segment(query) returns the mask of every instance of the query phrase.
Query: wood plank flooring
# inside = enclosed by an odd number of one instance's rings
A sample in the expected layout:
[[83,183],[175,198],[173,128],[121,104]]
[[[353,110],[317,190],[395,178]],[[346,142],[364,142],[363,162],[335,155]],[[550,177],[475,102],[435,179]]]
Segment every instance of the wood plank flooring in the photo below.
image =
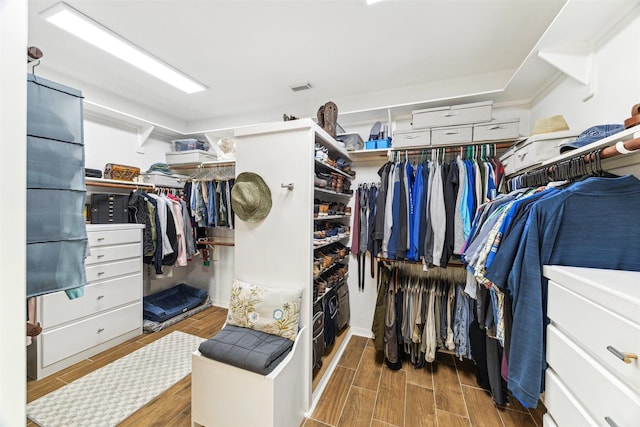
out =
[[[414,369],[412,365],[405,363],[401,370],[394,371],[384,365],[382,355],[374,349],[372,340],[353,336],[347,346],[335,371],[313,413],[304,423],[302,427],[336,427],[349,426],[382,427],[541,427],[544,409],[540,403],[537,410],[527,410],[516,401],[503,408],[496,408],[490,395],[476,385],[473,362],[466,360],[460,361],[448,354],[438,353],[436,360],[432,365],[426,364],[423,369]],[[357,354],[361,354],[360,359],[356,364]]]
[[[352,336],[311,417],[303,421],[302,427],[421,427],[425,426],[448,427],[464,426],[517,427],[541,427],[544,409],[527,410],[515,402],[506,409],[495,409],[490,396],[476,386],[472,363],[468,361],[461,362],[446,354],[438,354],[437,361],[423,369],[415,369],[406,363],[400,371],[392,371],[384,365],[382,354],[373,348],[373,341],[362,337]],[[227,309],[211,307],[160,332],[144,334],[41,380],[27,379],[27,401],[29,402],[63,386],[176,330],[207,338],[213,336],[224,324]],[[190,427],[191,409],[191,376],[189,375],[143,407],[123,422],[120,426],[159,426]],[[347,333],[342,333],[337,339],[345,340]],[[27,419],[27,427],[38,426]]]

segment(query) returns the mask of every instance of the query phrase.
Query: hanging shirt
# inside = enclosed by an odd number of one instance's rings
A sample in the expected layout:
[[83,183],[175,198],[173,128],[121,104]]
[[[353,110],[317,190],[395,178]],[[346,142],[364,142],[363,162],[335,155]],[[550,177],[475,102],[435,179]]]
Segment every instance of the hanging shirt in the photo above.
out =
[[461,254],[461,248],[464,243],[465,239],[463,217],[462,218],[463,201],[466,196],[466,183],[467,185],[465,164],[461,159],[459,155],[456,160],[456,163],[458,167],[458,188],[454,216],[454,254]]
[[[507,287],[512,298],[513,320],[508,368],[508,387],[524,406],[535,407],[542,389],[545,360],[545,340],[547,280],[542,276],[542,265],[565,265],[595,268],[640,271],[640,230],[637,213],[640,209],[640,181],[631,175],[618,178],[591,177],[572,185],[552,196],[537,202],[530,209],[515,260],[509,275]],[[605,251],[602,238],[617,244],[608,244]],[[487,274],[490,281],[495,279]]]
[[442,257],[446,228],[446,215],[444,197],[444,189],[442,175],[442,165],[437,164],[433,179],[432,194],[430,204],[430,212],[432,220],[432,227],[434,236],[433,241],[433,250],[432,261],[435,265],[439,265]]
[[407,258],[412,261],[417,261],[419,256],[418,247],[420,236],[420,223],[423,211],[424,194],[423,189],[423,185],[424,181],[423,176],[423,164],[421,163],[417,166],[414,183],[411,194],[413,194],[411,210],[412,214],[411,216],[409,237],[410,235],[409,250],[407,254]]

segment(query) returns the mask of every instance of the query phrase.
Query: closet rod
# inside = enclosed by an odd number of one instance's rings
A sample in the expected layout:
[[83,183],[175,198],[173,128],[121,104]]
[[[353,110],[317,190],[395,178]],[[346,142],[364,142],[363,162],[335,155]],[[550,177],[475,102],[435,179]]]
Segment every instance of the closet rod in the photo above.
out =
[[[379,261],[393,263],[399,263],[415,265],[422,265],[422,261],[399,260],[395,259],[391,259],[380,257],[376,257],[376,260]],[[453,260],[448,261],[450,262],[446,265],[449,267],[462,267],[464,266],[461,261],[453,259]]]
[[154,189],[157,187],[152,184],[142,184],[138,183],[126,184],[118,184],[116,183],[104,182],[86,181],[86,185],[91,186],[101,187],[114,188],[130,189],[143,188]]
[[235,246],[234,242],[227,242],[208,240],[199,240],[195,243],[198,244],[216,246]]
[[453,145],[439,145],[441,146],[433,145],[426,146],[423,148],[415,148],[417,147],[402,149],[404,148],[392,148],[390,151],[394,152],[405,153],[409,155],[414,155],[421,154],[424,152],[428,153],[432,149],[436,150],[445,148],[445,153],[458,153],[462,148],[463,150],[467,147],[479,147],[485,145],[489,145],[495,147],[496,150],[510,148],[513,144],[513,142],[494,143],[489,142],[487,143],[467,144],[451,146]]
[[190,164],[174,165],[170,165],[170,169],[184,169],[205,168],[226,167],[231,166],[235,166],[235,161],[213,161],[209,162],[205,162]]

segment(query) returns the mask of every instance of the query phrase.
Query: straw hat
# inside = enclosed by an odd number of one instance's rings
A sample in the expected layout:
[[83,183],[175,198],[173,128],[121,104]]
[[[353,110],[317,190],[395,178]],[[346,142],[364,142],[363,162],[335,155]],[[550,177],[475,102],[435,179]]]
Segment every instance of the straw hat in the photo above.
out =
[[569,127],[566,122],[562,115],[556,115],[536,120],[535,125],[530,135],[536,135],[569,130]]
[[242,220],[248,222],[258,222],[266,218],[272,206],[272,202],[270,189],[259,175],[251,172],[244,172],[239,174],[232,189],[231,194],[232,207],[238,217]]

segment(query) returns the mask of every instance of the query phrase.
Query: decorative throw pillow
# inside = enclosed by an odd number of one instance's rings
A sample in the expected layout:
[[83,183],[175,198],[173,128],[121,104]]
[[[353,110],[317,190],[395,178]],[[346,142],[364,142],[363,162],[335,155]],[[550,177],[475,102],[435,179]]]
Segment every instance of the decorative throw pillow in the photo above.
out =
[[249,328],[284,337],[294,341],[297,333],[302,295],[302,289],[278,288],[266,287],[235,280],[232,287],[230,302],[227,318],[227,324]]

